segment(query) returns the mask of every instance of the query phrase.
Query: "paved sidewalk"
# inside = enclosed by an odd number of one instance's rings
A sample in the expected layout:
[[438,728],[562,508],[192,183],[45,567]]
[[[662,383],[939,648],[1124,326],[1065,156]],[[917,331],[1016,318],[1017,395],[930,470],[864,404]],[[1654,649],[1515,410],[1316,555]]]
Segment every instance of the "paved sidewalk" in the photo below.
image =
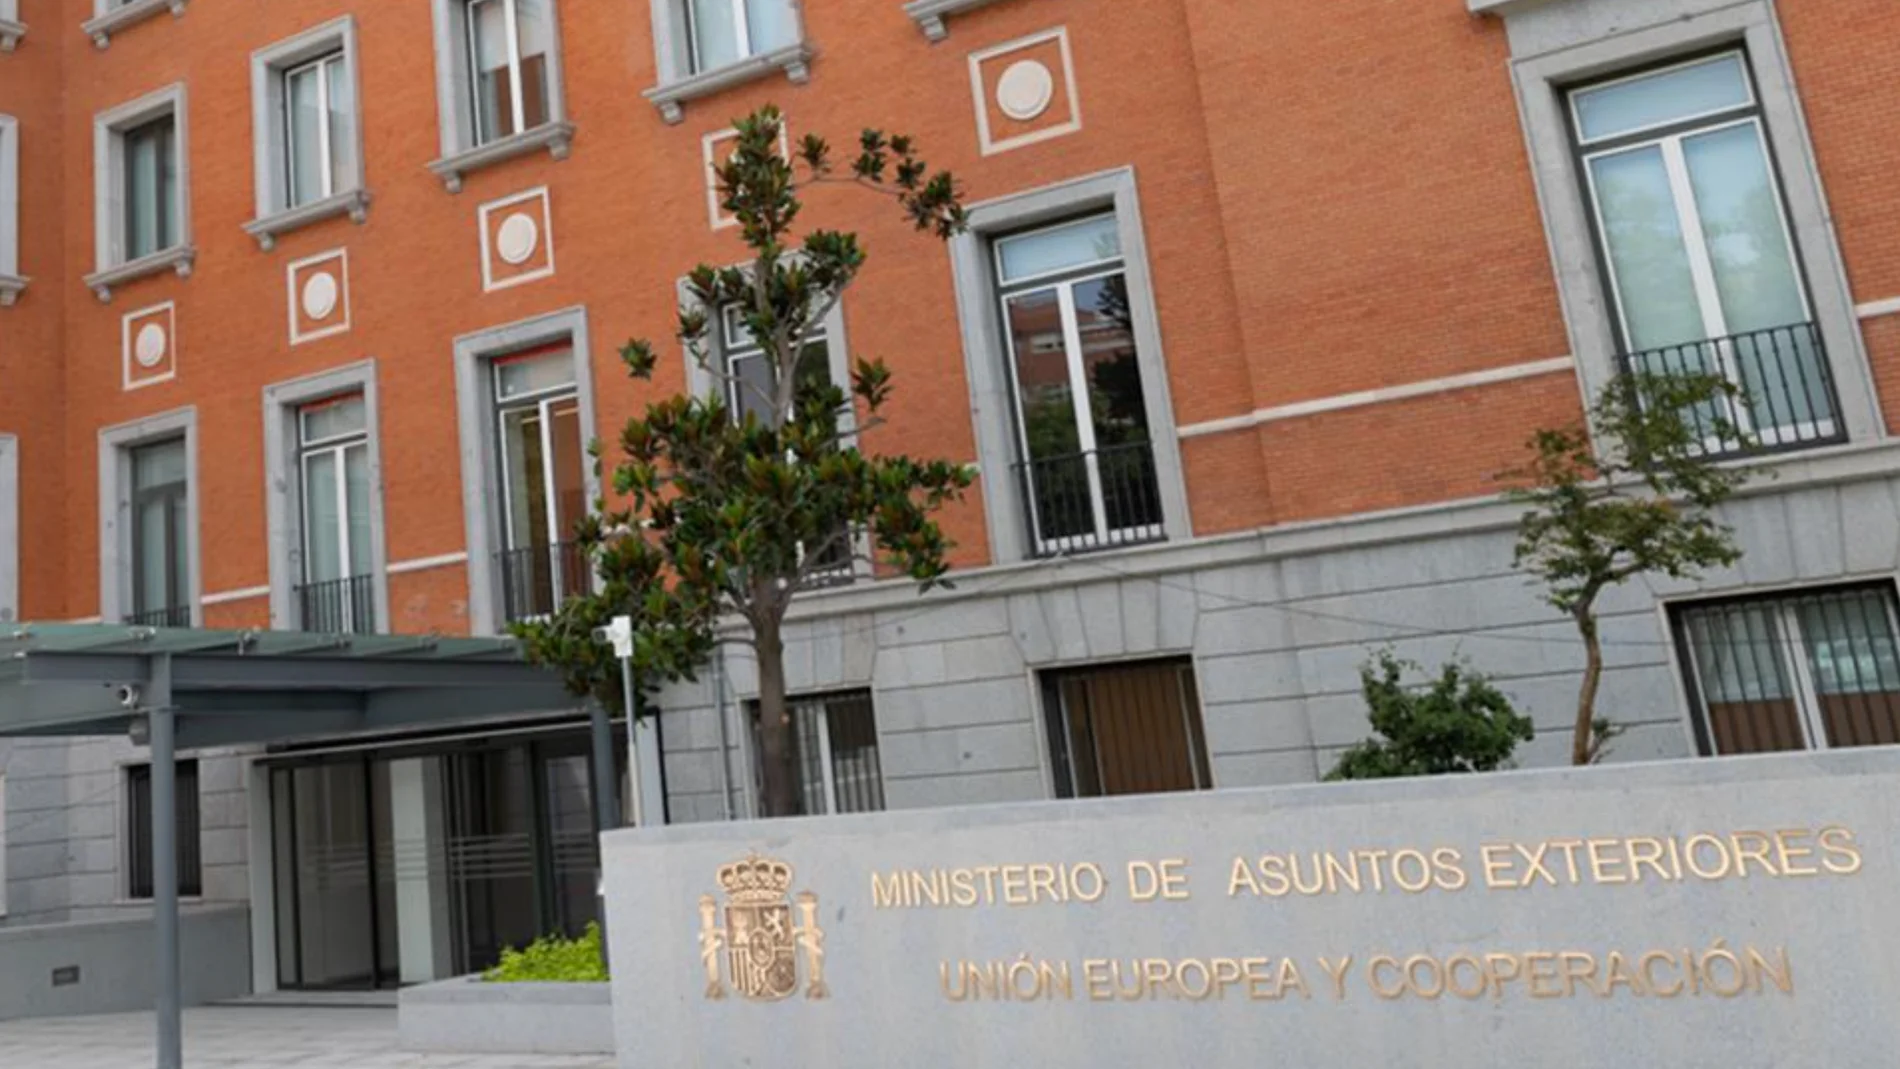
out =
[[[393,1009],[261,1006],[203,1007],[186,1011],[183,1031],[186,1069],[615,1069],[612,1057],[534,1055],[414,1054],[397,1050],[396,1013]],[[0,1022],[0,1069],[153,1069],[153,1015],[141,1013]]]

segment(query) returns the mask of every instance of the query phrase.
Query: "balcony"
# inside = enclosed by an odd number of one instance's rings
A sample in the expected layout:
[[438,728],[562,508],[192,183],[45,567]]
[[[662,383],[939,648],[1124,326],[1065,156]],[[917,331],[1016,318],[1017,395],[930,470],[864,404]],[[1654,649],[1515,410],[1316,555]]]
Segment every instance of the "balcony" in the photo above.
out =
[[574,542],[529,546],[496,554],[504,619],[510,623],[549,616],[569,598],[584,595],[591,586],[591,566],[583,547]]
[[1731,401],[1695,409],[1689,416],[1701,439],[1700,455],[1720,459],[1788,451],[1844,442],[1846,435],[1823,338],[1816,324],[1808,322],[1627,354],[1619,358],[1619,371],[1625,375],[1721,375],[1738,389]]
[[1161,541],[1165,538],[1160,493],[1151,443],[1144,441],[1112,446],[1088,452],[1037,458],[1015,468],[1028,507],[1031,553],[1039,558]]
[[127,614],[124,618],[124,622],[133,626],[187,628],[192,626],[192,612],[189,606],[172,606]]
[[309,583],[294,589],[299,608],[301,628],[305,631],[340,634],[373,634],[377,631],[374,592],[371,575],[362,575],[346,578]]

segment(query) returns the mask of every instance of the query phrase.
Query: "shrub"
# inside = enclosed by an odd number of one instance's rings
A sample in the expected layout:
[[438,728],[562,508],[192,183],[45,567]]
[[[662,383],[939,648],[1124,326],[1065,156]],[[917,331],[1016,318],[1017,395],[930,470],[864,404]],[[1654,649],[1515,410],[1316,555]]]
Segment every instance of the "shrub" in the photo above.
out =
[[590,921],[582,937],[571,939],[556,935],[544,936],[523,949],[509,948],[504,950],[499,964],[484,973],[483,980],[491,982],[529,982],[592,983],[605,982],[610,978],[602,959],[602,940],[599,925]]
[[1484,677],[1458,661],[1444,665],[1438,678],[1423,687],[1404,684],[1404,670],[1420,668],[1385,651],[1361,668],[1362,689],[1372,727],[1380,737],[1361,742],[1345,752],[1326,780],[1353,780],[1490,771],[1507,763],[1518,743],[1533,738],[1533,722],[1516,711],[1509,700]]

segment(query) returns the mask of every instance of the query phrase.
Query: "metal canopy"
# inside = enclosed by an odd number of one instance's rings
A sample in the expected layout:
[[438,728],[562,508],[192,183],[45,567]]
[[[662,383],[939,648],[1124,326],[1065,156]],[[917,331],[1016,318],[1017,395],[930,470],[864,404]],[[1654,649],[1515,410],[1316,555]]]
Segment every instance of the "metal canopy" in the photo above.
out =
[[287,632],[178,629],[117,625],[21,624],[0,633],[0,735],[110,735],[126,733],[150,712],[155,665],[164,660],[169,668],[168,708],[176,715],[177,745],[186,748],[278,741],[578,709],[583,703],[567,694],[556,675],[525,662],[514,639],[342,635]]
[[[527,664],[514,640],[376,636],[157,628],[123,625],[20,625],[0,633],[0,735],[111,735],[141,730],[151,754],[151,827],[157,1004],[156,1061],[159,1069],[182,1069],[182,1048],[176,822],[176,750],[498,718],[578,707],[553,673]],[[597,783],[610,783],[612,761],[606,712],[591,702]],[[611,791],[598,788],[600,829],[614,825]]]

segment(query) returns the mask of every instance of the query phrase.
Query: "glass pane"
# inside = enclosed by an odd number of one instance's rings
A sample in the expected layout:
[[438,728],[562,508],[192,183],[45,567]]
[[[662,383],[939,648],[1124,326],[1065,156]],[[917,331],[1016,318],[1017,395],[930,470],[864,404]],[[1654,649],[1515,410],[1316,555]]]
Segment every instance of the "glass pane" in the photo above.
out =
[[1001,278],[1003,283],[1118,259],[1122,252],[1116,217],[1111,213],[1057,227],[1002,239],[997,244]]
[[1076,284],[1074,298],[1096,444],[1095,464],[1109,530],[1127,530],[1161,524],[1162,519],[1157,476],[1153,464],[1140,370],[1130,317],[1126,280],[1121,274]]
[[1711,741],[1717,753],[1748,753],[1803,749],[1807,746],[1806,735],[1793,695],[1785,634],[1779,624],[1777,608],[1768,602],[1697,609],[1684,617],[1693,654],[1701,700],[1706,711]]
[[796,42],[797,38],[791,0],[746,0],[746,7],[752,54],[758,55]]
[[1021,475],[1033,502],[1035,531],[1042,540],[1095,534],[1094,497],[1078,424],[1058,290],[1046,289],[1005,299],[1005,314],[1012,343],[1019,408],[1027,460]]
[[301,984],[310,987],[372,987],[375,975],[374,906],[369,843],[369,789],[364,762],[348,762],[294,769],[296,881],[294,891],[302,969]]
[[1683,149],[1729,333],[1738,334],[1807,320],[1801,285],[1783,222],[1781,205],[1771,177],[1759,127],[1752,122],[1683,139]]
[[299,411],[302,439],[306,443],[329,440],[367,432],[367,413],[365,400],[360,393],[303,405]]
[[124,213],[125,259],[132,260],[154,253],[164,247],[162,243],[164,184],[162,173],[164,146],[160,124],[154,123],[128,132],[123,139],[123,155],[126,186]]
[[554,484],[552,505],[554,509],[555,542],[571,542],[576,525],[589,512],[585,484],[586,462],[578,402],[570,399],[549,406],[548,442],[545,447],[551,458]]
[[333,193],[354,188],[355,180],[354,88],[342,55],[331,57],[324,67],[328,83],[329,97],[330,188]]
[[874,710],[868,691],[832,699],[827,702],[826,719],[830,737],[834,789],[839,813],[872,812],[884,809]]
[[325,165],[321,146],[322,132],[321,67],[307,67],[290,74],[286,79],[286,106],[288,117],[288,156],[289,204],[294,207],[320,199],[325,195],[323,173]]
[[599,905],[597,887],[599,860],[589,758],[584,753],[544,758],[545,804],[554,882],[551,889],[557,930],[575,938],[583,933],[587,924],[598,919]]
[[498,400],[506,401],[549,390],[571,386],[574,381],[572,349],[563,346],[542,354],[503,358],[494,362]]
[[474,89],[478,142],[486,142],[515,133],[513,122],[513,100],[509,72],[505,0],[474,0],[469,9],[471,45],[475,84]]
[[1632,351],[1639,351],[1705,340],[1708,334],[1696,294],[1680,221],[1660,149],[1652,146],[1592,159],[1589,164],[1593,188]]
[[[189,543],[189,519],[184,489],[181,485],[171,496],[170,509],[170,541],[166,549],[172,576],[170,607],[180,609],[185,607],[190,586],[189,561],[186,553]],[[188,618],[182,617],[175,620],[175,626],[187,626],[190,622]]]
[[306,535],[305,581],[312,583],[345,578],[343,566],[342,519],[338,512],[337,455],[330,450],[306,455],[304,467],[304,516]]
[[135,613],[144,614],[172,607],[171,590],[168,566],[171,556],[168,545],[170,527],[169,498],[164,496],[141,498],[135,507],[136,511],[134,581]]
[[522,59],[521,74],[524,129],[539,126],[551,119],[549,93],[549,58],[553,49],[552,13],[546,0],[516,0],[518,35]]
[[739,30],[734,18],[733,0],[690,0],[688,9],[694,38],[696,71],[706,71],[730,64],[743,57],[739,40]]
[[819,734],[824,728],[824,702],[800,702],[793,707],[799,783],[803,815],[824,815],[830,813],[824,782],[823,753]]
[[545,469],[543,465],[541,419],[538,407],[508,411],[501,415],[503,478],[507,512],[506,546],[511,550],[531,546],[545,546],[549,543]]
[[348,574],[352,576],[369,575],[372,558],[370,546],[370,491],[368,467],[368,448],[366,443],[358,443],[344,449],[346,503],[348,511],[347,546],[349,551]]
[[771,364],[761,355],[755,354],[735,357],[729,360],[728,402],[736,417],[742,421],[748,414],[763,423],[769,422],[772,408],[770,400],[776,391],[776,380]]
[[1817,700],[1829,746],[1891,745],[1900,742],[1900,654],[1896,650],[1891,595],[1884,591],[1865,590],[1804,599],[1796,606],[1818,695]]
[[1749,104],[1752,99],[1741,55],[1731,54],[1608,86],[1574,93],[1579,130],[1584,141],[1593,141]]
[[147,490],[167,484],[184,482],[187,476],[185,443],[181,438],[137,448],[132,451],[133,482],[135,491]]

